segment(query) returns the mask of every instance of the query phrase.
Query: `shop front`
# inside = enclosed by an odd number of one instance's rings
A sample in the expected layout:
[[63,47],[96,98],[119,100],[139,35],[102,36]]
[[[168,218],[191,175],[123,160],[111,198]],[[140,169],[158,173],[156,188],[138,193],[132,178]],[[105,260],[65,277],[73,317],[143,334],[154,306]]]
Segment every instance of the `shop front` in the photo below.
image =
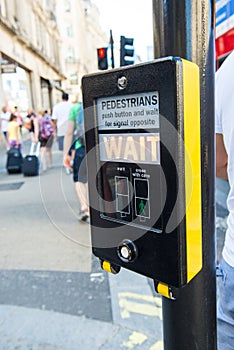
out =
[[24,114],[26,114],[28,109],[33,105],[32,97],[31,84],[30,72],[22,67],[17,62],[6,56],[2,54],[1,59],[1,75],[3,96],[2,101],[8,108],[9,110],[13,110],[16,105],[19,111]]

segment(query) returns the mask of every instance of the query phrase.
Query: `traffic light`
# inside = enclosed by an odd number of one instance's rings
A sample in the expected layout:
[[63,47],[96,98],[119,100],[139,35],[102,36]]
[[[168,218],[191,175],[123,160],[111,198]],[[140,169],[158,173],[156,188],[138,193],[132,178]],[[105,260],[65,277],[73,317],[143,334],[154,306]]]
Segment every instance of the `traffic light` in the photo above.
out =
[[108,65],[107,52],[108,48],[106,47],[102,47],[104,48],[99,48],[97,49],[98,63],[98,69],[100,70],[104,70],[108,69]]
[[121,36],[120,39],[120,66],[125,66],[129,65],[134,64],[134,57],[133,59],[134,54],[133,41],[135,40],[132,38],[127,38],[123,36]]

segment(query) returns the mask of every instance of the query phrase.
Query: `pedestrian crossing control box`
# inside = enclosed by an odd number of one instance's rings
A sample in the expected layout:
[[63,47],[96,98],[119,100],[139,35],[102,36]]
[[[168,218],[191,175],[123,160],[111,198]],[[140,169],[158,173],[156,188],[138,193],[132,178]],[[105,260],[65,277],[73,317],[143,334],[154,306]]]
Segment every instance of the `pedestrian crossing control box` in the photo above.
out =
[[153,279],[157,290],[164,295],[170,297],[172,288],[177,289],[187,284],[198,274],[202,267],[201,169],[200,158],[200,114],[199,69],[196,64],[177,57],[166,57],[148,63],[130,66],[89,75],[83,77],[82,84],[85,123],[91,231],[93,253],[100,258],[103,268],[110,272],[116,272],[123,267]]

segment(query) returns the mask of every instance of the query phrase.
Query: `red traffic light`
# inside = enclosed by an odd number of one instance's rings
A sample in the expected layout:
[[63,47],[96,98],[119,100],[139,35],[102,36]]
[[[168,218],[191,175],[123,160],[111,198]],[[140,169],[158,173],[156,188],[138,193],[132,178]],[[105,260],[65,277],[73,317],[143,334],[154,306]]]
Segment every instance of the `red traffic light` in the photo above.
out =
[[106,49],[104,48],[99,48],[98,51],[98,55],[100,58],[104,58],[106,55]]
[[108,61],[107,52],[108,48],[106,47],[101,47],[103,48],[99,48],[97,49],[98,63],[98,69],[100,70],[104,70],[108,69]]

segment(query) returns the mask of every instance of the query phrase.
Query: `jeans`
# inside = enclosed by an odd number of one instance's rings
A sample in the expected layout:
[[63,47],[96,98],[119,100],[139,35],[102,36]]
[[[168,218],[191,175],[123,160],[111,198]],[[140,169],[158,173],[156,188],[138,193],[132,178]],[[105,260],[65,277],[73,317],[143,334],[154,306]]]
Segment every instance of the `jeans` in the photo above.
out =
[[81,147],[75,151],[75,157],[73,165],[73,180],[74,182],[78,182],[87,183],[87,177],[86,160],[85,158],[86,154],[85,147],[81,146],[83,147]]
[[234,350],[234,268],[227,263],[222,257],[220,264],[220,275],[218,278],[218,305],[217,309],[218,323],[218,350]]

